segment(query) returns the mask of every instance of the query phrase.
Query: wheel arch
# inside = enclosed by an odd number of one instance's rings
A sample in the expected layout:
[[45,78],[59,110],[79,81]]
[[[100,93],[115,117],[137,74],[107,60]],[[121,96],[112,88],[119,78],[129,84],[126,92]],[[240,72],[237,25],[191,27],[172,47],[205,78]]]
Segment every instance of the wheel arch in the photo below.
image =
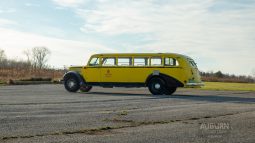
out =
[[167,84],[168,85],[178,87],[183,87],[184,85],[184,84],[180,82],[180,81],[173,77],[162,73],[160,73],[156,75],[152,73],[153,74],[150,74],[147,78],[145,83],[147,87],[149,82],[152,78],[153,78],[157,77],[163,79]]

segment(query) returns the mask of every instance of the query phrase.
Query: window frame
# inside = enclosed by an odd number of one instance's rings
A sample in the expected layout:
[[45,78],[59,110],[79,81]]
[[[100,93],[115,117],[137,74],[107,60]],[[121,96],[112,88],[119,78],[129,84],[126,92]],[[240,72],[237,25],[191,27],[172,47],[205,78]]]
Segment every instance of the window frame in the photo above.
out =
[[[131,64],[135,67],[146,67],[150,66],[150,59],[149,61],[150,57],[142,57],[138,56],[140,57],[136,56],[138,57],[135,56],[133,57],[132,58],[133,63],[132,61],[133,64]],[[144,59],[144,65],[135,65],[135,59]],[[145,64],[147,63],[147,65]],[[147,62],[146,61],[147,59]]]
[[[162,56],[158,57],[160,56],[156,56],[154,57],[150,57],[150,66],[155,67],[159,67],[164,66],[163,63],[162,57],[163,58]],[[161,59],[161,64],[159,65],[152,65],[152,59],[155,59],[153,58],[157,59],[156,58]]]
[[[132,57],[117,57],[117,66],[121,67],[125,67],[125,66],[129,67],[133,65],[133,62]],[[119,59],[128,59],[129,60],[128,65],[119,65]]]
[[[94,67],[101,66],[101,57],[97,56],[95,56],[93,57],[92,56],[88,62],[88,66]],[[93,59],[96,58],[97,58],[98,62],[98,64],[91,64],[92,59]]]
[[[177,58],[171,57],[164,57],[164,66],[171,67],[179,67],[180,65],[180,63]],[[175,65],[169,65],[171,64],[167,65],[166,62],[166,58],[173,59],[175,59]],[[170,62],[170,61],[169,60],[169,62]]]
[[[100,63],[101,67],[113,67],[117,66],[117,57],[109,56],[111,57],[101,57],[101,62],[100,60],[101,64]],[[104,61],[104,59],[114,59],[114,65],[104,65],[103,61],[104,63],[103,59]]]
[[[112,56],[114,55],[109,56],[95,55],[90,58],[87,64],[87,66],[92,67],[129,67],[180,67],[181,65],[179,57],[173,57],[169,55],[155,56],[150,55],[146,56],[134,56],[130,55],[122,56]],[[103,62],[104,59],[114,59],[114,65],[104,65]],[[123,65],[119,65],[119,59],[129,59],[129,65]],[[167,58],[169,59],[175,59],[176,61],[176,65],[174,65],[166,64]],[[197,66],[194,60],[188,58],[189,65],[193,67],[195,67]],[[154,59],[160,59],[161,61],[161,65],[152,65]],[[136,59],[143,59],[144,61],[144,65],[139,65],[139,62],[137,65],[135,62]],[[98,61],[99,60],[98,64],[91,64],[91,62],[95,57]],[[195,64],[195,66],[191,64],[193,63],[190,62],[194,62]],[[126,64],[128,63],[126,61],[126,63],[124,62]],[[171,60],[168,62],[170,63]]]

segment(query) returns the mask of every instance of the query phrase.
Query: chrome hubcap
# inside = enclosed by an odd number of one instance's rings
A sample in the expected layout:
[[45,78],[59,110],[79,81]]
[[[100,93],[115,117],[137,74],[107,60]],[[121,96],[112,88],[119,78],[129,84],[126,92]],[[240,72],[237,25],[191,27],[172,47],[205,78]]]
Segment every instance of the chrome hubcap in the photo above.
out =
[[160,89],[161,85],[158,83],[157,83],[154,85],[155,89]]
[[68,82],[68,86],[71,88],[75,86],[75,82],[71,80]]

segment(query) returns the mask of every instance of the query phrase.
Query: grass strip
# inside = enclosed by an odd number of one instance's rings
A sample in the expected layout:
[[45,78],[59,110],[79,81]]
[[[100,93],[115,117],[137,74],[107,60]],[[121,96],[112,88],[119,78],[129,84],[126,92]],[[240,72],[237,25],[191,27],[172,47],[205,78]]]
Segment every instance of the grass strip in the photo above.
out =
[[222,90],[237,91],[255,91],[255,83],[235,83],[219,82],[205,82],[205,86],[204,86],[200,89],[209,90]]

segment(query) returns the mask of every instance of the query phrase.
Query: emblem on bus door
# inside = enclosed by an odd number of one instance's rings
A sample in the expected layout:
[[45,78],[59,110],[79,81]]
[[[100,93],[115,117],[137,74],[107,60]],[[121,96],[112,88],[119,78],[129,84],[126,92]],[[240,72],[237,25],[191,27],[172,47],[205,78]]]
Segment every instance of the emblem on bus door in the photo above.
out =
[[105,77],[111,77],[112,75],[109,69],[106,71]]

